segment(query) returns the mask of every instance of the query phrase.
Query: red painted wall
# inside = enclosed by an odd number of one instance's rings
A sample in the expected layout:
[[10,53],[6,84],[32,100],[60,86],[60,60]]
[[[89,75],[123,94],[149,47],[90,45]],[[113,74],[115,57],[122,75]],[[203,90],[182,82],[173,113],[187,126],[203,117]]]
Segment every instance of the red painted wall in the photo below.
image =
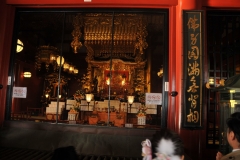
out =
[[210,7],[219,8],[219,7],[224,8],[239,8],[240,6],[240,1],[238,0],[220,0],[222,1],[218,0],[202,0],[202,6]]
[[33,0],[35,1],[29,0],[6,0],[7,4],[11,4],[30,5],[40,5],[38,4],[45,5],[68,5],[76,7],[84,7],[81,5],[92,6],[90,5],[101,6],[109,7],[111,6],[118,7],[125,6],[130,7],[137,6],[144,7],[144,8],[149,5],[150,7],[157,5],[157,6],[162,5],[171,6],[176,5],[178,4],[178,0],[136,0],[130,0],[132,1],[126,0],[91,0],[91,2],[84,2],[84,0],[67,0],[69,1],[63,0],[50,0],[52,1],[46,0]]
[[91,2],[84,2],[84,0],[67,0],[69,1],[63,0],[50,0],[52,1],[46,0],[34,0],[36,1],[28,0],[6,0],[6,4],[29,5],[43,5],[43,6],[50,5],[66,5],[76,7],[78,6],[75,5],[82,5],[78,7],[82,7],[94,5],[101,6],[110,7],[112,6],[117,7],[124,6],[131,7],[136,6],[151,7],[162,6],[160,7],[167,6],[174,6],[178,5],[191,6],[193,6],[189,8],[198,8],[203,6],[204,7],[220,7],[227,8],[225,7],[235,8],[239,8],[240,4],[239,0],[228,0],[224,1],[214,0],[198,0],[200,1],[192,0],[147,0],[149,1],[143,0],[130,0],[132,1],[126,0],[91,0]]
[[7,83],[8,71],[9,65],[10,55],[12,40],[12,36],[14,17],[14,7],[6,5],[4,1],[0,1],[0,17],[1,21],[0,30],[0,74],[0,84],[4,85],[2,89],[0,89],[0,127],[2,124],[4,119],[6,102]]

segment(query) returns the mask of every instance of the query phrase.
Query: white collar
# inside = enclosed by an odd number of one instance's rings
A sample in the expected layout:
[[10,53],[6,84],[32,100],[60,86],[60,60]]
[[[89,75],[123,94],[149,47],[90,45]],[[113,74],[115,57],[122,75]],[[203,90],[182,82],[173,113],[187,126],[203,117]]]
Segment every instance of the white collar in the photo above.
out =
[[240,150],[240,149],[233,149],[232,152],[234,152]]

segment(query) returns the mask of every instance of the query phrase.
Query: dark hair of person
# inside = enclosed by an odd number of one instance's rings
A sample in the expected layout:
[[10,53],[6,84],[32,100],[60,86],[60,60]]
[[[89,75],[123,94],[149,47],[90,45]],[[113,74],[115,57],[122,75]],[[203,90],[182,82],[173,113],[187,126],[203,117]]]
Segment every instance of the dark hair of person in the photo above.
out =
[[240,141],[240,112],[236,112],[232,114],[230,118],[229,117],[226,122],[228,129],[229,134],[231,131],[234,133],[235,137],[238,141],[239,143]]
[[79,159],[75,149],[73,146],[67,146],[69,147],[64,147],[58,148],[54,150],[53,155],[51,159],[52,160],[77,160]]
[[174,151],[174,155],[180,156],[180,158],[183,154],[184,156],[184,145],[179,135],[176,133],[168,129],[161,129],[160,131],[156,132],[153,136],[152,141],[151,139],[152,144],[152,148],[153,152],[152,151],[152,156],[155,157],[155,153],[157,152],[157,148],[159,143],[161,139],[171,140],[174,143],[175,147]]
[[231,113],[231,118],[235,118],[240,119],[240,112],[236,112],[232,114]]

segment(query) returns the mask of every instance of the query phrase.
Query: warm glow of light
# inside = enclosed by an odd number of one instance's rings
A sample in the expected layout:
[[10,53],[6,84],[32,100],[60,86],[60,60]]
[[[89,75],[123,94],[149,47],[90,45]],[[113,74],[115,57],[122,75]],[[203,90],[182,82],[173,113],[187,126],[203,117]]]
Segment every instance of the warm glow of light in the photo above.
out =
[[50,57],[50,61],[55,61],[56,60],[56,56],[53,54],[51,54]]
[[70,66],[69,69],[70,72],[73,72],[74,71],[74,67],[72,66]]
[[74,69],[74,74],[78,74],[78,69]]
[[[63,65],[65,60],[63,56],[61,59],[61,56],[58,56],[57,61],[56,59],[58,66],[60,66],[62,66]],[[61,65],[60,64],[60,60],[61,61]]]
[[231,108],[234,108],[236,106],[234,105],[238,103],[234,100],[230,100],[231,106]]
[[134,102],[134,96],[127,96],[128,98],[128,103],[131,104]]
[[23,50],[23,46],[24,46],[22,41],[18,39],[17,42],[16,52],[18,53],[22,51]]
[[209,78],[209,83],[210,85],[214,85],[214,78]]
[[69,64],[65,62],[63,66],[64,69],[67,70],[69,69]]
[[45,97],[48,98],[49,96],[49,94],[45,94]]
[[89,102],[92,100],[93,96],[93,94],[85,94],[86,98],[86,101]]
[[23,76],[26,78],[30,78],[31,76],[31,72],[24,72]]
[[141,92],[141,90],[140,86],[138,86],[134,89],[139,92],[140,90]]
[[125,80],[126,79],[122,80],[122,85],[125,85]]
[[106,84],[109,85],[110,85],[110,81],[109,77],[106,81]]
[[164,76],[163,75],[163,68],[160,68],[159,72],[157,72],[157,75],[160,77]]

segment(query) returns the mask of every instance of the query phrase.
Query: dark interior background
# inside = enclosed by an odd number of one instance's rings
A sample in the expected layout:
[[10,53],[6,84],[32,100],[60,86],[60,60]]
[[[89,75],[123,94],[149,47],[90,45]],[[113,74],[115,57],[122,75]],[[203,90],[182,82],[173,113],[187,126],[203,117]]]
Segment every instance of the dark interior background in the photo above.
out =
[[[68,92],[67,97],[71,97],[79,87],[79,81],[85,73],[88,65],[85,59],[87,55],[87,51],[84,45],[79,49],[77,54],[73,53],[71,43],[73,39],[72,32],[74,28],[73,25],[73,20],[77,13],[92,13],[84,11],[75,12],[71,11],[61,12],[57,11],[48,12],[48,10],[30,11],[20,10],[16,12],[15,27],[16,38],[21,40],[24,45],[24,49],[20,52],[15,54],[15,66],[14,70],[15,78],[14,85],[28,88],[27,99],[15,99],[13,102],[13,106],[12,110],[15,111],[25,110],[27,106],[32,107],[42,107],[41,99],[44,95],[44,77],[53,71],[46,72],[46,70],[37,70],[35,66],[37,48],[40,46],[45,45],[53,46],[57,48],[65,59],[67,61],[74,65],[80,72],[76,75],[67,75],[69,79]],[[162,66],[165,74],[167,64],[166,59],[167,55],[166,50],[168,42],[166,36],[168,33],[166,27],[166,12],[159,11],[153,12],[146,11],[144,12],[131,12],[137,14],[141,13],[147,18],[147,35],[146,39],[148,46],[144,51],[143,57],[146,61],[146,70],[151,67],[150,72],[151,74],[150,81],[146,82],[146,85],[150,85],[151,92],[156,93],[163,93],[163,77],[158,77],[157,73]],[[32,78],[23,78],[23,72],[27,70],[32,73]],[[82,35],[80,40],[83,44],[85,40]],[[128,12],[121,11],[120,14],[127,14]],[[114,14],[110,11],[109,14]]]

